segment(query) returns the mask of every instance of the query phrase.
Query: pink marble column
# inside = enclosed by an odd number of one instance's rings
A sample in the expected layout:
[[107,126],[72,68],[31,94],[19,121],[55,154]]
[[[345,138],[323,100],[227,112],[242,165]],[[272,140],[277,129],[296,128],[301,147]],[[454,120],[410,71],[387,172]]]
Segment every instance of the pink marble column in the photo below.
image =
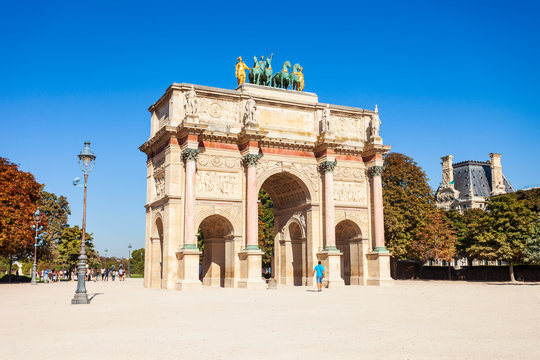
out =
[[383,205],[382,182],[381,175],[384,168],[383,166],[374,166],[369,168],[372,178],[372,197],[374,221],[374,229],[375,251],[382,252],[386,252],[384,234],[384,220]]
[[190,149],[190,148],[183,150],[182,155],[185,164],[185,171],[186,169],[185,178],[184,213],[184,249],[197,249],[197,244],[195,226],[195,182],[196,160],[199,150],[197,149]]
[[337,251],[335,240],[335,218],[334,195],[334,190],[333,171],[337,163],[336,161],[323,161],[319,166],[324,175],[324,190],[325,216],[324,220],[325,230],[325,251]]
[[261,155],[249,154],[244,157],[244,162],[246,166],[246,204],[247,202],[246,211],[246,249],[251,250],[258,250],[258,197],[256,173],[256,167]]

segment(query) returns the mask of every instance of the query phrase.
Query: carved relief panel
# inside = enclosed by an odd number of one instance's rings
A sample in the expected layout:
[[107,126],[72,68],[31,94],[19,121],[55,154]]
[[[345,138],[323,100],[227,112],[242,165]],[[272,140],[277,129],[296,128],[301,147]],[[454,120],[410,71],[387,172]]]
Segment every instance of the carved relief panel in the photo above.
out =
[[242,183],[241,174],[238,172],[227,172],[211,171],[199,170],[196,175],[196,196],[213,196],[236,197],[241,197],[241,187]]

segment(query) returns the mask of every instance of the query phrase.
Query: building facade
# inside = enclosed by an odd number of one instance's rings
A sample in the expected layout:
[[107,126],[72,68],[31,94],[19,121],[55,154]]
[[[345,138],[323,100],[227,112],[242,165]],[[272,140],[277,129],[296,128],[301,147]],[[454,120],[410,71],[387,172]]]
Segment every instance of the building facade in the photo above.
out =
[[[389,255],[384,245],[384,236],[381,175],[384,155],[390,150],[379,135],[380,118],[377,111],[320,103],[316,94],[273,88],[251,84],[241,84],[234,90],[175,83],[168,88],[163,96],[149,108],[151,115],[150,137],[140,148],[147,156],[146,251],[144,285],[148,287],[180,290],[208,286],[260,288],[266,286],[261,276],[262,251],[258,248],[258,194],[261,187],[268,192],[274,204],[275,216],[275,240],[272,276],[279,285],[313,285],[312,269],[321,260],[327,271],[326,286],[357,285],[391,285]],[[197,243],[198,230],[202,231],[204,247],[202,253]]]
[[469,160],[453,164],[452,162],[453,156],[449,155],[442,157],[442,181],[436,193],[436,203],[439,208],[447,210],[455,209],[461,212],[468,209],[484,209],[486,205],[486,201],[490,196],[514,192],[516,192],[502,172],[501,158],[501,154],[493,153],[489,153],[490,161],[475,161]]

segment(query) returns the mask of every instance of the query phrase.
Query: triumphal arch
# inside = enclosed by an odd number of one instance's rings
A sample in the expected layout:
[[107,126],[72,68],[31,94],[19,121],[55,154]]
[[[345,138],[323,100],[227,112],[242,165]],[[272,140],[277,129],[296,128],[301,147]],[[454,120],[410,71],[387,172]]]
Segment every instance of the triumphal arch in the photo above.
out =
[[[275,233],[273,265],[271,275],[279,285],[313,285],[312,270],[319,259],[328,271],[325,280],[327,286],[391,284],[389,254],[384,245],[384,235],[381,175],[384,155],[391,148],[383,144],[379,131],[379,111],[321,103],[316,94],[245,83],[232,90],[196,85],[173,83],[151,108],[151,136],[140,148],[147,156],[146,253],[144,283],[146,287],[173,289],[199,288],[205,285],[244,288],[266,287],[261,272],[262,253],[258,244],[258,193],[261,188],[267,191],[273,201],[275,213],[274,227]],[[197,240],[199,231],[203,234],[204,249],[202,259]]]

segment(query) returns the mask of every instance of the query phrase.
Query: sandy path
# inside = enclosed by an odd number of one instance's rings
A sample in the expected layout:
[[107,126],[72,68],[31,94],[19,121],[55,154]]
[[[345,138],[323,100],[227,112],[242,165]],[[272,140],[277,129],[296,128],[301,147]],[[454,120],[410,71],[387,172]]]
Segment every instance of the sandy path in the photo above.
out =
[[113,359],[271,359],[337,359],[540,359],[540,285],[530,284],[521,285],[450,282],[399,281],[394,288],[350,287],[313,292],[301,287],[282,287],[277,290],[214,289],[206,288],[197,292],[180,292],[143,289],[140,278],[123,282],[91,282],[87,287],[89,294],[98,293],[89,306],[72,306],[70,302],[76,287],[75,283],[28,285],[0,285],[0,316],[2,323],[0,338],[0,359]]

